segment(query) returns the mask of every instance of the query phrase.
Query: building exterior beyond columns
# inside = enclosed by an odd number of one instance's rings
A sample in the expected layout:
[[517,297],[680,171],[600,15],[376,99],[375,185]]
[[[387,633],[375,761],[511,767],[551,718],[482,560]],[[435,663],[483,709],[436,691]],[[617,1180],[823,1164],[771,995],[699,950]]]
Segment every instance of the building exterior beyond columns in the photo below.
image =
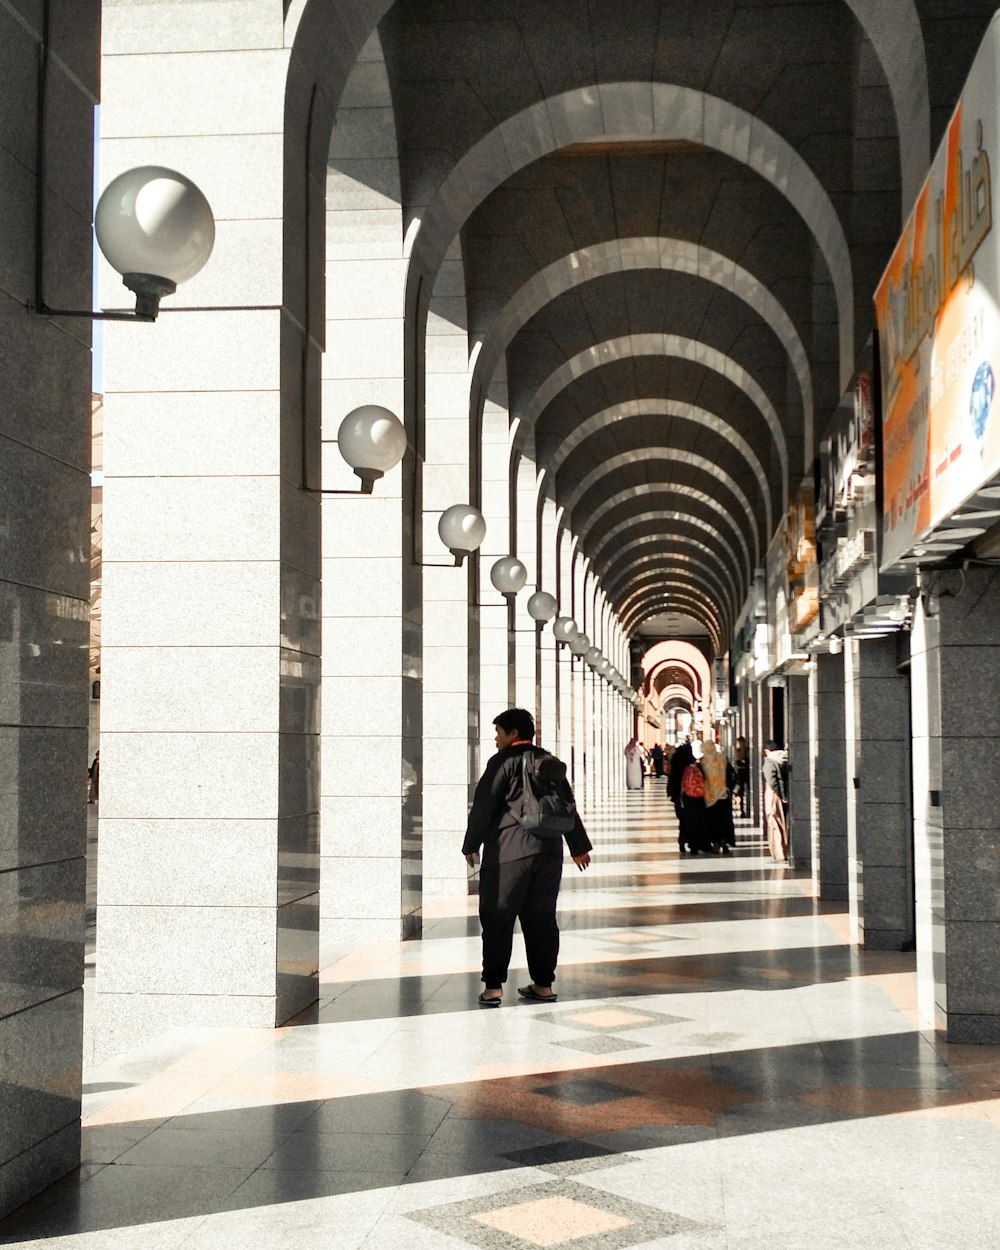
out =
[[847,775],[845,747],[844,670],[842,656],[820,653],[815,656],[816,668],[810,676],[810,695],[816,702],[816,730],[813,778],[816,806],[813,849],[813,878],[815,893],[823,900],[846,901],[848,896],[847,847]]
[[[0,260],[0,332],[4,402],[0,408],[0,492],[3,538],[0,554],[0,973],[0,1216],[75,1167],[79,1161],[82,1036],[86,826],[88,600],[90,557],[90,493],[91,325],[87,319],[52,319],[27,312],[34,299],[36,177],[34,96],[41,37],[41,5],[17,1],[0,6],[0,41],[5,69],[0,84],[0,185],[3,189]],[[45,297],[53,307],[90,308],[92,259],[93,109],[98,92],[100,4],[83,0],[51,25],[47,119],[50,160],[45,197]]]
[[849,901],[852,940],[875,950],[906,950],[913,945],[913,878],[910,785],[909,682],[897,672],[898,635],[845,642],[845,719],[847,768]]
[[[997,690],[1000,679],[1000,573],[991,567],[969,569],[956,596],[940,596],[939,615],[927,616],[918,600],[911,638],[911,669],[913,724],[913,800],[919,1007],[922,1016],[946,1031],[949,1041],[1000,1044],[1000,809],[994,798],[1000,718]],[[958,572],[951,574],[952,588],[957,590]]]

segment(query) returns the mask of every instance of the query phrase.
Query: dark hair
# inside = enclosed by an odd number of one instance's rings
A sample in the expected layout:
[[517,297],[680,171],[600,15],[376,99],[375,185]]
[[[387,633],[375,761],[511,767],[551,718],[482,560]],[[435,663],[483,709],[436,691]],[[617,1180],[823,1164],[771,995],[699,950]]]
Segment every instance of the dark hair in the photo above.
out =
[[515,731],[520,739],[531,740],[535,734],[535,723],[532,714],[524,708],[512,708],[503,712],[494,719],[493,724],[507,733]]
[[770,751],[775,751],[780,749],[779,745],[775,739],[767,739],[763,745],[765,750]]

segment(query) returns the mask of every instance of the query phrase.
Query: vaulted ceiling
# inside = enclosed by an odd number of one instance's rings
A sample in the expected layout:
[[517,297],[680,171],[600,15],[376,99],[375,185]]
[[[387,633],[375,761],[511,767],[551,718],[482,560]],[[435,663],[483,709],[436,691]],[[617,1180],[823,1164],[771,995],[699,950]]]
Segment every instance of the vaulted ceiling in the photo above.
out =
[[461,254],[469,346],[480,343],[472,419],[501,372],[520,448],[546,470],[545,483],[629,630],[648,633],[651,621],[718,622],[723,644],[788,500],[811,470],[814,452],[872,327],[870,299],[994,5],[936,0],[628,0],[398,0],[379,24],[395,116],[404,218],[419,223],[409,277],[416,308],[431,299],[446,255]]

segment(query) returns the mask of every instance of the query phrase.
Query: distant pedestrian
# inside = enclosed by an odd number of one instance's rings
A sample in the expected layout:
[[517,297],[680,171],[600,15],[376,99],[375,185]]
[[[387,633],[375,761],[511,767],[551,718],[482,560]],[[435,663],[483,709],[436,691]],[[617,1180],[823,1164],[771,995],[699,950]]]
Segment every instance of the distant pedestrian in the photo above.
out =
[[96,804],[99,800],[99,751],[97,751],[88,771],[89,781],[89,787],[88,804]]
[[624,750],[626,761],[626,787],[631,790],[643,789],[643,766],[641,749],[637,741],[633,736],[629,741]]
[[695,758],[694,749],[690,741],[686,741],[675,750],[671,760],[671,770],[667,785],[668,795],[673,803],[679,824],[678,845],[681,853],[697,854],[708,849],[705,829],[704,777]]
[[750,766],[748,743],[746,738],[742,736],[737,738],[734,756],[734,763],[736,778],[734,793],[739,803],[739,816],[744,819],[748,818],[749,796]]
[[664,755],[663,750],[659,743],[655,743],[650,751],[651,760],[654,771],[657,778],[662,778],[664,774]]
[[532,743],[536,729],[530,711],[512,707],[495,718],[497,754],[490,759],[476,789],[462,850],[471,867],[481,851],[479,906],[482,934],[484,989],[478,1000],[483,1007],[499,1007],[511,957],[515,921],[520,921],[532,983],[517,990],[523,1000],[555,1002],[557,996],[552,989],[559,947],[556,907],[562,872],[564,836],[574,863],[582,871],[589,867],[592,845],[577,814],[574,828],[563,836],[543,836],[523,827],[525,788],[536,777],[572,804],[573,797],[562,762]]
[[704,797],[706,817],[706,834],[710,847],[724,854],[729,854],[736,842],[732,811],[731,793],[736,777],[735,770],[713,740],[706,740],[700,764],[704,779]]
[[771,856],[776,862],[787,863],[788,855],[787,817],[788,801],[784,769],[784,754],[776,741],[770,738],[764,745],[764,759],[762,770],[765,823],[765,831]]

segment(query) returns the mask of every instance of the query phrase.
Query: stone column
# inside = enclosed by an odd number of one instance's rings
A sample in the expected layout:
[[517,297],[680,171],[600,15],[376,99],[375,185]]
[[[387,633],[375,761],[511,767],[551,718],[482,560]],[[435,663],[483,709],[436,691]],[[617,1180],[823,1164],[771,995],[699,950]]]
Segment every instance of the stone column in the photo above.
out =
[[818,898],[830,901],[848,901],[847,838],[847,773],[845,740],[844,667],[842,656],[821,653],[816,656],[816,668],[810,677],[810,696],[816,703],[815,764],[813,778],[816,807],[812,860],[814,890]]
[[[16,0],[0,7],[0,40],[5,70],[0,82],[0,185],[3,189],[0,261],[0,339],[2,346],[3,403],[0,407],[0,492],[3,538],[0,554],[0,1043],[0,1217],[79,1163],[88,741],[87,675],[90,532],[91,323],[86,319],[50,319],[28,311],[34,302],[35,122],[34,96],[41,37],[39,4]],[[93,108],[98,93],[100,5],[89,1],[54,10],[48,72],[48,172],[45,200],[45,297],[52,307],[91,307],[93,148]]]
[[790,764],[789,831],[790,860],[796,869],[811,871],[813,832],[812,743],[810,732],[809,699],[809,678],[803,675],[787,677],[787,709],[789,729],[788,747]]
[[436,531],[440,514],[451,504],[470,501],[468,336],[465,308],[463,263],[457,242],[441,265],[430,304],[426,335],[425,461],[423,467],[423,882],[425,898],[463,891],[469,874],[460,850],[468,816],[471,738],[478,740],[478,727],[471,733],[469,673],[470,621],[470,571],[480,558],[475,552],[456,568]]
[[847,763],[849,907],[852,940],[872,950],[911,950],[914,939],[913,898],[912,825],[910,813],[910,787],[909,682],[897,672],[897,635],[882,638],[850,641],[845,645],[845,718]]
[[[341,944],[411,936],[419,928],[419,800],[412,735],[419,735],[420,683],[404,650],[412,646],[412,632],[403,626],[403,581],[420,578],[410,559],[410,507],[404,507],[404,482],[409,486],[415,470],[413,453],[377,483],[373,495],[326,495],[323,500],[323,637],[320,943],[322,967]],[[342,95],[330,148],[327,188],[327,350],[323,362],[323,486],[356,492],[360,482],[341,458],[335,442],[342,418],[359,405],[376,402],[403,417],[403,288],[405,277],[396,139],[387,74],[377,35],[364,47]]]
[[[538,630],[539,708],[539,742],[555,753],[557,747],[558,738],[556,686],[557,645],[550,622]],[[556,506],[554,500],[546,498],[540,501],[539,529],[540,535],[538,557],[539,581],[540,587],[558,599],[556,547]]]
[[[507,602],[494,588],[489,578],[489,570],[497,559],[510,553],[509,476],[509,442],[506,383],[494,380],[484,408],[481,448],[482,509],[487,526],[487,535],[481,550],[480,605],[479,734],[481,768],[495,751],[495,734],[492,719],[509,706],[508,691],[509,670],[508,641],[510,608]],[[523,603],[524,591],[517,598]]]
[[537,649],[537,626],[523,606],[532,593],[541,588],[538,583],[537,522],[537,470],[533,459],[534,441],[529,437],[523,453],[517,462],[516,474],[514,483],[517,550],[516,554],[528,571],[527,583],[519,596],[513,617],[515,663],[515,689],[517,705],[537,715],[538,685],[536,665]]
[[935,616],[928,617],[918,601],[911,638],[911,664],[913,739],[913,795],[918,987],[920,1014],[946,1032],[949,1041],[1000,1044],[1000,810],[993,798],[1000,719],[996,692],[1000,675],[1000,577],[994,568],[969,569],[960,588],[957,572],[950,575],[947,588],[961,591],[956,597],[942,595]]
[[[559,644],[556,653],[556,683],[557,753],[572,772],[573,736],[573,689],[572,654],[568,645]],[[557,535],[557,554],[559,615],[573,617],[572,586],[572,536],[568,530],[562,528]]]
[[[283,152],[304,136],[286,131],[285,91],[293,58],[285,44],[280,5],[247,5],[257,47],[231,52],[207,9],[182,5],[185,54],[161,52],[165,30],[176,32],[182,14],[166,5],[159,21],[136,23],[134,6],[105,7],[102,82],[102,175],[148,159],[188,172],[202,186],[217,216],[216,245],[210,264],[179,294],[176,305],[197,310],[163,312],[157,325],[108,323],[105,341],[105,436],[101,818],[96,991],[96,1058],[105,1058],[167,1028],[186,1026],[275,1026],[317,997],[319,829],[320,512],[314,488],[319,472],[319,365],[323,344],[323,283],[301,250],[304,215],[322,232],[325,181],[290,163],[300,217],[286,230]],[[328,99],[316,97],[315,134],[329,133]],[[121,285],[113,279],[103,302],[122,303]]]

